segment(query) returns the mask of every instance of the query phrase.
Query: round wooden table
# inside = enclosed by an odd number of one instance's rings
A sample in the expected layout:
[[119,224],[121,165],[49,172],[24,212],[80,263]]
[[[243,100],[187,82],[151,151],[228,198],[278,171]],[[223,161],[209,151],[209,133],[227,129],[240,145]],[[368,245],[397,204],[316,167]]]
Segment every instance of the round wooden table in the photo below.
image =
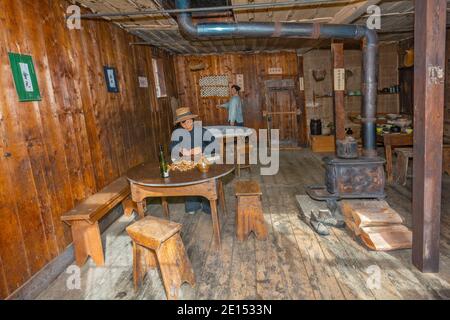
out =
[[220,199],[223,213],[226,214],[226,209],[223,188],[221,178],[231,173],[234,169],[234,165],[222,165],[216,164],[212,165],[207,173],[202,173],[196,168],[185,172],[175,171],[170,171],[170,178],[161,178],[159,166],[157,163],[145,163],[131,169],[126,175],[130,183],[131,193],[132,200],[137,203],[137,210],[140,217],[144,217],[146,209],[145,203],[145,199],[149,197],[161,197],[165,216],[169,219],[169,212],[166,197],[181,196],[202,196],[208,199],[210,202],[214,236],[217,244],[220,248],[220,227],[217,210],[217,200]]

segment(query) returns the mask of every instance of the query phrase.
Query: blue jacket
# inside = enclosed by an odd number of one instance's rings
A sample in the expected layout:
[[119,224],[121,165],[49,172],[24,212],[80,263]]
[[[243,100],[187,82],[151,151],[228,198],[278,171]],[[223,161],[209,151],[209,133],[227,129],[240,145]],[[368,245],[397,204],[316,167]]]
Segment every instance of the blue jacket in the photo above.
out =
[[243,117],[242,108],[243,106],[241,98],[238,96],[233,96],[228,103],[226,103],[219,106],[228,109],[228,121],[238,123],[243,123]]

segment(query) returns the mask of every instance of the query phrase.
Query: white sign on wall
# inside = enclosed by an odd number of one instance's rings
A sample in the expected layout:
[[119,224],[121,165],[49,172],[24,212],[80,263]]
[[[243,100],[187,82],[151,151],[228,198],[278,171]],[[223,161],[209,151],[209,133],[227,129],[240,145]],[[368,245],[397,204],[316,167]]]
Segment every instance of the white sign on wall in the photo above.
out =
[[244,91],[244,75],[242,74],[236,74],[236,85],[238,85],[241,89],[241,91]]
[[139,83],[139,87],[142,88],[148,88],[148,81],[147,77],[138,77]]
[[303,77],[299,77],[299,89],[300,91],[304,91],[304,79]]
[[272,67],[268,69],[268,73],[271,74],[275,75],[276,74],[282,74],[283,71],[281,67]]
[[34,91],[31,79],[30,71],[27,63],[19,63],[20,68],[22,75],[24,87],[26,92],[32,92]]
[[337,91],[345,91],[345,69],[343,68],[335,68],[334,71],[334,90]]

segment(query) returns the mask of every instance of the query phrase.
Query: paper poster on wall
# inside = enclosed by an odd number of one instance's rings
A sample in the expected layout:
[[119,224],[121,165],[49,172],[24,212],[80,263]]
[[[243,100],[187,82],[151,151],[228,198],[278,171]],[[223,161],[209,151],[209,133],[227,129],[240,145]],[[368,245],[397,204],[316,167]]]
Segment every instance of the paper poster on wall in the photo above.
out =
[[40,101],[41,97],[33,62],[31,56],[18,54],[14,53],[8,53],[16,89],[18,95],[21,102],[28,101]]
[[344,91],[345,89],[345,69],[343,68],[338,68],[334,69],[334,90],[337,91]]
[[300,91],[304,91],[304,79],[303,77],[299,77],[299,89]]
[[241,89],[241,91],[245,91],[244,86],[244,78],[243,74],[236,74],[236,85],[238,85]]
[[142,88],[148,88],[148,81],[147,77],[138,77],[139,83],[139,87]]
[[112,92],[115,93],[119,92],[118,82],[117,81],[116,69],[112,67],[104,66],[105,79],[106,81],[108,92]]

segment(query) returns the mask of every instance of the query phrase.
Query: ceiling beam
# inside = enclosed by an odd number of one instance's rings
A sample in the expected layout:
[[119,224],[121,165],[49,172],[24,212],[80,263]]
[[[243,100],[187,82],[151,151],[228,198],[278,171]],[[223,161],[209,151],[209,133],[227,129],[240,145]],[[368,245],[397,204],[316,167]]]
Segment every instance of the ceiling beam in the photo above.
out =
[[212,12],[234,10],[243,10],[248,9],[263,8],[294,7],[300,8],[305,7],[315,7],[329,5],[337,6],[352,3],[360,2],[360,0],[309,0],[308,2],[293,0],[295,1],[279,2],[258,3],[235,5],[197,8],[179,9],[154,9],[134,11],[124,12],[109,12],[101,13],[83,14],[79,17],[83,19],[120,17],[141,16],[156,14],[169,14],[187,12],[195,13],[196,12]]

